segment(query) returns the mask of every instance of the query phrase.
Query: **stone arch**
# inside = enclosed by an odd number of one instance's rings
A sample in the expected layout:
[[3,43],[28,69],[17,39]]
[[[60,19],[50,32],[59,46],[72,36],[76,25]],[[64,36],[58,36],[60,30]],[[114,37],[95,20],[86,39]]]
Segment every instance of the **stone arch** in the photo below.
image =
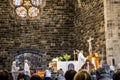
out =
[[46,61],[46,54],[45,53],[35,49],[31,49],[25,48],[27,49],[20,49],[15,52],[14,53],[12,56],[12,62],[14,59],[17,63],[17,67],[18,65],[22,71],[24,67],[24,61],[26,58],[29,62],[30,67],[31,65],[31,69],[43,69],[44,71],[44,69],[47,64],[48,63],[44,61]]

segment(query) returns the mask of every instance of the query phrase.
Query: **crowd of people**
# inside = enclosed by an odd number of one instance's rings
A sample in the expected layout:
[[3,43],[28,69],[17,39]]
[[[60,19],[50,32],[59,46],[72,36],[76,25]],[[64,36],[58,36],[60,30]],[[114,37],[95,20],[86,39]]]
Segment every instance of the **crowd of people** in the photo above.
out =
[[68,71],[64,72],[61,67],[57,72],[54,72],[54,69],[50,67],[45,70],[44,77],[42,77],[35,73],[31,75],[29,75],[24,72],[19,73],[17,77],[15,78],[11,73],[6,70],[0,70],[0,80],[120,80],[120,64],[117,65],[114,69],[110,66],[107,64],[103,64],[101,68],[100,66],[98,69],[95,70],[94,68],[91,72],[89,72],[85,69],[80,69],[79,71],[71,70],[73,69],[67,70]]
[[28,63],[28,60],[25,60],[24,63],[24,69],[23,71],[18,73],[19,67],[16,66],[16,61],[13,61],[12,65],[12,69],[11,72],[9,72],[6,70],[0,70],[0,80],[120,80],[120,64],[119,64],[116,66],[111,66],[107,64],[102,64],[102,66],[99,66],[99,68],[94,65],[92,65],[92,63],[84,57],[83,52],[84,51],[80,51],[78,55],[78,62],[83,65],[79,65],[78,63],[79,69],[78,71],[73,70],[75,69],[70,69],[65,72],[64,72],[62,68],[58,69],[57,72],[55,72],[53,66],[48,66],[44,72],[44,76],[43,77],[37,74],[37,72],[35,72],[31,74],[30,67]]

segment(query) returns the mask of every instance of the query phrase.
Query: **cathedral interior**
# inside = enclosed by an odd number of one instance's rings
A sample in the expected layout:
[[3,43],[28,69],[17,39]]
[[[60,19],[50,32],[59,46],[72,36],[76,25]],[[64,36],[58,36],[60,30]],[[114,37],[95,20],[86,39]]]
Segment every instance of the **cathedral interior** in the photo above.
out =
[[[111,65],[111,58],[112,60],[112,65],[114,62],[114,65],[118,63],[119,63],[120,59],[119,60],[120,53],[119,55],[120,49],[120,0],[0,0],[0,68],[4,68],[10,70],[11,63],[13,60],[17,60],[19,65],[20,64],[22,65],[23,60],[26,58],[32,61],[33,67],[39,66],[40,67],[45,67],[52,59],[53,58],[64,55],[66,53],[72,56],[73,56],[73,51],[76,49],[85,51],[84,52],[85,56],[89,55],[89,45],[87,41],[90,37],[94,39],[91,41],[92,53],[98,53],[102,62],[102,63],[106,62]],[[73,60],[73,57],[71,57],[71,60]]]

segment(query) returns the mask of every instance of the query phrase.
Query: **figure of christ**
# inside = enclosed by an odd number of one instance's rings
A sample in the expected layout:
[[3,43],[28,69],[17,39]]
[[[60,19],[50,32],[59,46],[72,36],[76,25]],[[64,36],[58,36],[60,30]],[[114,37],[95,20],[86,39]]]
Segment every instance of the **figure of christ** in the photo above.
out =
[[92,46],[91,41],[95,38],[91,38],[91,36],[87,41],[89,45],[89,49],[88,49],[90,56],[92,53]]

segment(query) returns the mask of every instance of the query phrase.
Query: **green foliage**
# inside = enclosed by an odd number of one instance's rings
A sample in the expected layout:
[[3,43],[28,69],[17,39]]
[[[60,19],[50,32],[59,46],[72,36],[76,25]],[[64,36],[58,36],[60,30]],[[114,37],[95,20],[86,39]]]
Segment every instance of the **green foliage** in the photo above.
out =
[[66,54],[62,56],[64,57],[63,58],[67,61],[71,58],[71,55]]
[[64,57],[60,56],[56,58],[58,58],[58,61],[62,61],[64,59],[62,58]]

